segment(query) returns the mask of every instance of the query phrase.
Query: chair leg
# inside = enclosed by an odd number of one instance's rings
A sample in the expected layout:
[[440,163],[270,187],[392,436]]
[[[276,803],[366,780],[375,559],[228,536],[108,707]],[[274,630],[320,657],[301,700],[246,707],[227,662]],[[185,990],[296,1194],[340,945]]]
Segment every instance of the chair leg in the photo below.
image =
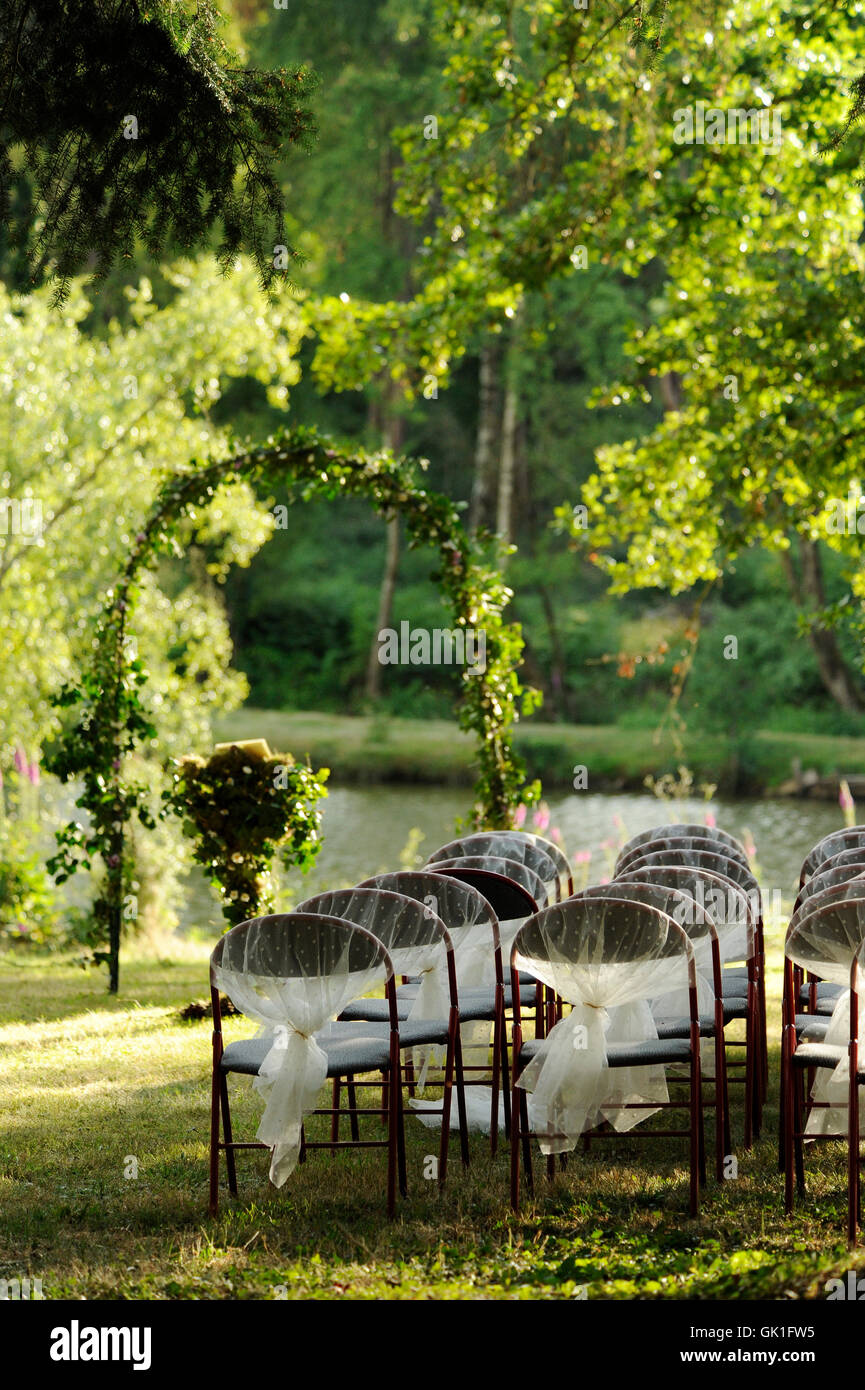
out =
[[795,1100],[793,1113],[794,1135],[793,1141],[795,1170],[797,1189],[801,1196],[805,1196],[804,1153],[805,1105],[804,1086],[804,1076],[801,1072],[792,1078],[795,1092]]
[[504,1012],[502,1007],[500,1034],[502,1089],[505,1131],[506,1137],[510,1136],[512,1110],[508,1040]]
[[779,1111],[778,1140],[778,1172],[785,1172],[785,1123],[786,1095],[786,1069],[787,1063],[785,1046],[783,1044],[781,1049],[780,1066]]
[[510,1144],[511,1208],[515,1212],[519,1210],[520,1149],[521,1138],[520,1127],[520,1107],[517,1093],[516,1082],[514,1082],[513,1102],[511,1109]]
[[714,1077],[716,1181],[720,1184],[723,1180],[724,1172],[724,1159],[729,1150],[727,1146],[729,1119],[727,1106],[723,1040],[723,1031],[715,1022]]
[[749,999],[748,1011],[746,1021],[745,1060],[745,1071],[744,1136],[744,1147],[746,1151],[751,1149],[753,1141],[754,1094],[755,1082],[754,1049],[753,1018],[753,1002]]
[[[792,1215],[794,1204],[793,1181],[793,1170],[794,1166],[793,1151],[794,1102],[792,1092],[793,1079],[791,1074],[794,1069],[788,1058],[783,1070],[784,1081],[783,1134],[784,1195],[785,1215]],[[786,1053],[787,1047],[786,1040],[782,1046]]]
[[395,1202],[398,1156],[398,1112],[396,1102],[396,1087],[391,1085],[386,1092],[383,1083],[382,1092],[388,1096],[388,1111],[383,1118],[388,1127],[388,1158],[387,1181],[387,1214],[389,1219],[393,1219],[395,1212]]
[[[227,1079],[223,1074],[221,1078],[220,1093],[225,1143],[230,1146],[233,1139],[227,1085]],[[234,1196],[238,1195],[235,1156],[234,1150],[229,1146],[226,1150],[226,1161],[230,1193]]]
[[701,1152],[700,1136],[702,1115],[699,1057],[699,1047],[693,1049],[690,1072],[690,1213],[695,1218],[699,1212],[699,1193],[701,1174],[704,1158]]
[[220,1114],[220,1082],[217,1059],[214,1055],[212,1075],[210,1155],[210,1168],[209,1211],[210,1215],[215,1216],[218,1210],[219,1152]]
[[[335,1145],[339,1140],[339,1133],[341,1094],[341,1078],[334,1076],[332,1084],[332,1103],[333,1113],[331,1119],[331,1143]],[[331,1148],[331,1157],[335,1158],[337,1153],[336,1148]]]
[[397,1124],[397,1151],[399,1186],[400,1194],[404,1199],[407,1195],[407,1177],[403,1097],[402,1088],[401,1065],[398,1059],[396,1077],[392,1079],[391,1089],[395,1094],[395,1101]]
[[490,1133],[490,1150],[491,1158],[496,1158],[498,1143],[498,1127],[499,1097],[501,1089],[501,1075],[502,1067],[499,1011],[497,1007],[496,1016],[494,1021],[492,1046],[493,1056],[491,1096]]
[[528,1112],[528,1100],[527,1093],[521,1089],[519,1099],[523,1152],[523,1163],[525,1168],[527,1187],[530,1195],[534,1196],[533,1166],[532,1162],[531,1143]]
[[444,1078],[439,1154],[438,1182],[440,1190],[444,1189],[446,1180],[450,1135],[450,1124],[452,1101],[455,1041],[453,1020],[450,1021]]
[[856,1078],[851,1068],[848,1114],[848,1224],[847,1228],[848,1244],[852,1247],[856,1243],[858,1227],[860,1146],[859,1139],[859,1092]]
[[461,1157],[463,1168],[467,1169],[470,1165],[470,1154],[468,1134],[468,1124],[465,1091],[461,1035],[458,1022],[455,1029],[454,1052],[454,1057],[460,1137]]
[[357,1110],[357,1095],[356,1088],[353,1076],[350,1075],[346,1077],[346,1087],[349,1104],[349,1111],[350,1129],[351,1137],[354,1142],[358,1142],[360,1138],[358,1117]]

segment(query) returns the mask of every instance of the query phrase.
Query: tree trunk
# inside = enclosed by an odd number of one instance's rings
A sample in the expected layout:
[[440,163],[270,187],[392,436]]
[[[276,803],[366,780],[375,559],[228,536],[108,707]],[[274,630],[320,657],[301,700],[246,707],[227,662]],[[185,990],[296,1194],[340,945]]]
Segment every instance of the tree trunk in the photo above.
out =
[[518,391],[516,379],[515,349],[512,344],[508,354],[502,422],[502,430],[498,489],[496,531],[505,544],[510,543],[512,532],[512,505],[514,485],[517,429],[518,425]]
[[[395,516],[387,521],[387,541],[385,565],[380,588],[377,621],[368,656],[365,690],[367,701],[378,701],[381,696],[381,683],[382,667],[379,658],[379,632],[391,626],[395,591],[398,573],[400,549],[400,516]],[[385,444],[396,453],[402,447],[403,429],[403,420],[388,409],[385,418]]]
[[[865,697],[843,657],[834,630],[820,626],[818,620],[808,626],[809,637],[821,679],[826,690],[844,711],[859,715],[865,708]],[[827,607],[821,560],[817,543],[799,535],[798,539],[801,573],[798,582],[788,553],[781,558],[795,599],[803,607],[815,611]]]
[[491,335],[487,336],[481,346],[479,369],[478,418],[474,473],[468,518],[469,529],[474,532],[481,526],[488,525],[490,520],[490,498],[492,486],[496,432],[497,376],[498,358],[497,345]]

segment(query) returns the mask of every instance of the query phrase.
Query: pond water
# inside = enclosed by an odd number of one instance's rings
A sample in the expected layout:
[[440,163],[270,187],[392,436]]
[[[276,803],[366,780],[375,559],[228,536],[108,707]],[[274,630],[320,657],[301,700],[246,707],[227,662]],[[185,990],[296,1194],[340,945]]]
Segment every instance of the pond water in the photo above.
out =
[[[840,809],[835,802],[813,802],[790,799],[738,800],[684,798],[662,801],[648,793],[592,794],[581,792],[549,797],[550,827],[558,827],[569,857],[589,850],[588,882],[610,876],[619,845],[637,833],[668,821],[704,821],[708,811],[720,827],[741,838],[748,831],[756,844],[758,876],[767,898],[774,890],[788,900],[794,896],[802,859],[818,838],[844,825]],[[323,844],[315,866],[306,876],[294,871],[283,880],[280,906],[287,908],[318,891],[350,885],[377,872],[401,867],[400,857],[413,831],[421,832],[418,853],[425,857],[454,836],[455,819],[466,815],[471,801],[465,789],[383,785],[332,789],[323,806]],[[191,876],[181,915],[182,928],[217,935],[223,929],[221,913],[207,884],[199,874]]]

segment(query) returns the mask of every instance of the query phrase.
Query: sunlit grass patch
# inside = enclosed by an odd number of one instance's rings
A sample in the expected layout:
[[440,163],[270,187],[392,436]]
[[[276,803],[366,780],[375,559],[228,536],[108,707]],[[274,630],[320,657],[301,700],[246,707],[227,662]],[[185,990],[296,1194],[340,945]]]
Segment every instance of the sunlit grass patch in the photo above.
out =
[[[313,1152],[279,1192],[267,1182],[267,1154],[254,1151],[238,1155],[240,1199],[230,1199],[223,1174],[220,1214],[207,1217],[210,1021],[182,1022],[182,1005],[207,993],[206,949],[169,963],[129,957],[119,999],[108,999],[101,974],[85,974],[68,958],[2,958],[0,969],[0,1091],[0,1277],[40,1276],[48,1298],[238,1299],[285,1298],[485,1299],[574,1298],[585,1288],[589,1298],[771,1298],[824,1296],[827,1278],[852,1266],[844,1244],[845,1154],[840,1143],[809,1147],[806,1159],[808,1195],[790,1222],[784,1218],[777,1162],[777,1108],[768,1106],[763,1138],[749,1155],[738,1149],[739,1177],[719,1188],[710,1180],[698,1219],[687,1216],[687,1162],[682,1141],[605,1140],[574,1154],[548,1185],[544,1160],[535,1163],[536,1195],[515,1218],[509,1210],[507,1146],[492,1163],[486,1138],[473,1136],[471,1168],[463,1173],[454,1141],[446,1191],[424,1178],[425,1159],[437,1150],[436,1134],[407,1117],[408,1196],[391,1224],[385,1218],[385,1151]],[[253,1139],[262,1107],[247,1078],[230,1081],[236,1137]],[[780,958],[774,934],[770,964],[770,1038],[777,1040]],[[231,1017],[224,1024],[229,1040],[255,1031],[247,1020]],[[734,1133],[741,1135],[741,1087],[733,1087]],[[328,1120],[312,1120],[309,1134],[325,1138]],[[362,1122],[374,1134],[382,1126],[372,1117]]]

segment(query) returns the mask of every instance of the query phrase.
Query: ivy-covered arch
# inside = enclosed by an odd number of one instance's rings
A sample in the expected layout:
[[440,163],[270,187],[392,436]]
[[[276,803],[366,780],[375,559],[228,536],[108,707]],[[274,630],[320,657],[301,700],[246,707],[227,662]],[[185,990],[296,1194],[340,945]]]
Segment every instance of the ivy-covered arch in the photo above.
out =
[[365,497],[383,517],[405,516],[410,546],[426,544],[439,551],[440,565],[434,577],[452,611],[455,626],[485,632],[485,669],[463,669],[459,723],[477,737],[479,771],[470,823],[477,828],[506,828],[519,801],[531,803],[540,794],[537,784],[526,785],[524,763],[514,754],[511,730],[517,718],[537,704],[537,693],[521,684],[517,675],[523,644],[519,624],[505,622],[503,612],[512,594],[500,573],[462,526],[456,503],[423,487],[416,463],[387,452],[346,451],[310,429],[282,432],[255,449],[168,477],[161,486],[145,524],[135,538],[119,580],[107,594],[93,634],[92,659],[74,683],[63,686],[54,703],[72,713],[46,764],[62,780],[81,778],[84,789],[76,804],[88,813],[89,825],[74,821],[58,832],[58,851],[49,864],[59,882],[101,857],[106,869],[103,889],[93,908],[108,949],[99,955],[109,964],[109,991],[118,989],[127,829],[133,818],[152,826],[146,788],[124,776],[124,757],[155,733],[139,696],[149,677],[129,638],[141,577],[173,543],[178,523],[211,501],[217,486],[243,480],[263,488],[286,487],[295,500]]

